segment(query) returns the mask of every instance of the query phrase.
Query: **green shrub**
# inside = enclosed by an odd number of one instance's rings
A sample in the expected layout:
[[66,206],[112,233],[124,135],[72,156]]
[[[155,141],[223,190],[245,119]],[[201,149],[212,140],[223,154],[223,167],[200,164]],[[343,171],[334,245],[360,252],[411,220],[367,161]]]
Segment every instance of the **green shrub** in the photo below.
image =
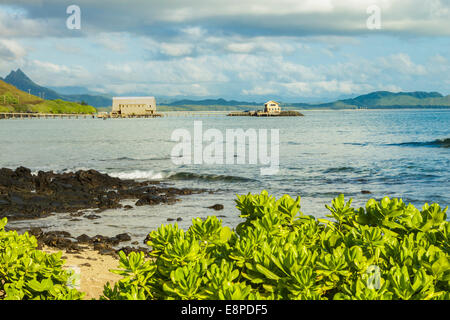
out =
[[300,198],[294,199],[286,195],[277,201],[264,190],[261,194],[238,196],[237,207],[246,220],[237,226],[235,232],[222,225],[222,221],[214,217],[209,217],[204,221],[198,218],[193,220],[192,226],[185,232],[176,225],[164,225],[149,234],[149,243],[152,249],[148,260],[143,253],[120,254],[120,270],[112,271],[125,276],[112,287],[109,283],[105,286],[103,299],[371,299],[450,299],[450,284],[449,245],[450,225],[446,220],[446,209],[442,211],[438,204],[425,204],[422,211],[397,199],[384,198],[379,202],[370,199],[364,208],[355,209],[340,195],[329,207],[331,221],[304,215],[300,212]]
[[76,300],[80,299],[85,295],[69,287],[72,273],[62,268],[64,262],[61,258],[62,252],[55,254],[47,254],[41,251],[36,250],[37,242],[36,238],[26,233],[22,235],[18,235],[16,231],[12,231],[6,232],[4,228],[7,222],[6,218],[0,220],[0,299],[11,300]]

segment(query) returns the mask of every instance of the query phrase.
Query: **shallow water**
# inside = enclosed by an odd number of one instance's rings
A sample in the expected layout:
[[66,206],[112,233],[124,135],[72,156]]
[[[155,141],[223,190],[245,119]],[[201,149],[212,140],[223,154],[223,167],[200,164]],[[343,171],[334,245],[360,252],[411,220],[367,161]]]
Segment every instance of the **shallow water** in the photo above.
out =
[[[277,196],[284,194],[301,195],[302,212],[319,217],[328,213],[324,206],[340,193],[353,198],[355,207],[362,205],[370,198],[379,198],[383,196],[399,197],[420,207],[426,202],[436,202],[445,207],[450,203],[450,153],[449,144],[450,110],[366,110],[362,111],[304,111],[305,117],[279,118],[229,117],[221,116],[170,117],[159,119],[111,119],[106,121],[95,119],[32,119],[0,121],[0,167],[14,168],[24,166],[34,170],[74,171],[81,169],[94,169],[125,179],[157,179],[178,187],[197,187],[220,191],[213,194],[204,194],[182,197],[182,201],[172,205],[137,207],[131,211],[111,210],[101,213],[102,218],[97,220],[69,221],[67,215],[61,214],[39,220],[10,223],[16,227],[33,225],[46,227],[50,230],[68,230],[75,236],[85,233],[91,236],[98,234],[109,235],[128,232],[138,239],[143,239],[148,232],[167,222],[167,218],[184,218],[179,224],[184,228],[189,227],[191,218],[215,214],[224,215],[224,224],[234,227],[240,220],[234,205],[235,194],[258,192],[264,189]],[[224,133],[231,128],[279,129],[280,171],[277,175],[261,176],[259,165],[174,165],[170,153],[176,142],[171,141],[171,134],[175,129],[184,128],[192,132],[194,121],[202,121],[203,129],[214,128]],[[225,204],[225,210],[217,212],[206,208],[217,203]],[[361,190],[369,190],[373,194],[361,194]]]

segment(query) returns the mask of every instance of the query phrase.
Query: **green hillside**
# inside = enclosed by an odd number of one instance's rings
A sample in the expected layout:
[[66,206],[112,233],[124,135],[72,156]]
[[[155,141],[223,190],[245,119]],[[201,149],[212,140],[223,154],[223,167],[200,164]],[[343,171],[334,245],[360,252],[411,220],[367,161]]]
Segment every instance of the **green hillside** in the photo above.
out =
[[25,74],[21,69],[17,69],[16,71],[12,70],[4,79],[0,79],[5,81],[5,82],[14,86],[18,89],[44,98],[50,100],[57,100],[59,99],[64,101],[79,102],[85,101],[88,104],[97,107],[101,107],[110,106],[112,101],[112,97],[105,95],[97,95],[88,93],[78,94],[62,94],[52,89],[38,85]]
[[338,109],[367,108],[371,109],[388,108],[430,108],[443,107],[447,108],[450,107],[450,95],[444,96],[436,92],[402,92],[396,93],[385,91],[377,91],[351,99],[339,100],[334,102],[321,104],[315,104],[301,105],[305,108],[325,108]]
[[84,105],[74,102],[63,101],[59,99],[55,100],[45,100],[20,90],[13,86],[1,80],[0,81],[0,112],[23,112],[46,113],[52,113],[56,114],[65,113],[74,113],[78,114],[85,113],[96,113],[96,109],[89,105]]

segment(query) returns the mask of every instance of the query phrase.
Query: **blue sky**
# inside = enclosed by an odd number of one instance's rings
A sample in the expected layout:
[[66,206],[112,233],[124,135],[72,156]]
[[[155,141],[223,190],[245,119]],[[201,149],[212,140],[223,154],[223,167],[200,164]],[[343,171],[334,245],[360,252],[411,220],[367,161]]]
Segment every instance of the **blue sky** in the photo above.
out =
[[[380,90],[401,91],[437,91],[446,95],[450,93],[450,0],[276,0],[228,0],[194,1],[176,0],[154,1],[60,1],[3,0],[0,6],[0,75],[5,76],[13,69],[20,68],[36,82],[45,86],[82,86],[92,91],[116,94],[144,94],[159,97],[222,98],[252,101],[275,99],[292,102],[311,101],[323,101]],[[66,26],[66,8],[73,3],[81,8],[81,30],[69,30]],[[373,12],[366,9],[375,5],[380,11],[380,29],[369,29],[366,24]]]

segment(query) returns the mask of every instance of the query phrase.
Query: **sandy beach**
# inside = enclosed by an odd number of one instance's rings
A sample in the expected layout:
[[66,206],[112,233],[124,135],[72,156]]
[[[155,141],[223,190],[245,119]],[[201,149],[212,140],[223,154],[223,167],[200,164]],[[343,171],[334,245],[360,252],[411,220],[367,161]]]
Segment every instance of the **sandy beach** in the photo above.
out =
[[[122,277],[108,271],[111,269],[117,269],[119,264],[119,259],[109,255],[103,255],[92,249],[85,247],[82,252],[76,253],[70,253],[62,250],[63,254],[62,258],[65,260],[65,266],[74,269],[79,275],[77,289],[86,293],[84,300],[98,299],[103,292],[104,285],[108,282],[113,283],[120,279]],[[42,250],[48,253],[57,253],[59,250],[45,246]]]

